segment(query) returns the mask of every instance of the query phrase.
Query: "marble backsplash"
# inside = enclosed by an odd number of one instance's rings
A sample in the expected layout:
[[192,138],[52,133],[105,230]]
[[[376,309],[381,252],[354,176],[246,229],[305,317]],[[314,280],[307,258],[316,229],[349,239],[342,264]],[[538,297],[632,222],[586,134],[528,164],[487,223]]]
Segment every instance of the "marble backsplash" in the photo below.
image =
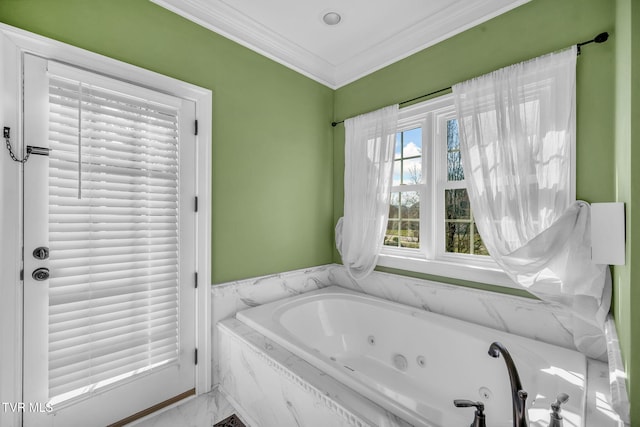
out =
[[572,333],[562,325],[568,318],[566,310],[558,305],[538,300],[476,289],[375,271],[364,279],[356,281],[350,277],[343,266],[337,265],[330,269],[329,281],[343,287],[435,313],[440,314],[548,343],[575,350]]
[[274,301],[325,287],[334,284],[330,276],[337,265],[326,265],[307,269],[297,270],[284,273],[221,284],[212,286],[212,303],[211,307],[212,313],[212,365],[213,385],[218,384],[219,370],[218,331],[216,326],[219,321],[232,317],[239,311]]

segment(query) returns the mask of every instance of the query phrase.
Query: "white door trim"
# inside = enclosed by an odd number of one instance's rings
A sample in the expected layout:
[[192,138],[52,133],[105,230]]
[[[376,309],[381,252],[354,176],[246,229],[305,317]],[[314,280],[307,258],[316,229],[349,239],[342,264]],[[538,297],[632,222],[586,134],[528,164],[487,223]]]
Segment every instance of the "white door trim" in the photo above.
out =
[[[197,233],[199,237],[197,261],[199,284],[197,291],[197,326],[196,339],[199,361],[196,372],[196,394],[207,393],[211,387],[211,301],[210,297],[211,213],[211,149],[212,91],[75,47],[37,35],[0,23],[0,120],[0,127],[11,127],[11,142],[14,150],[21,157],[23,141],[21,96],[22,84],[22,54],[28,53],[89,70],[141,86],[155,89],[159,88],[166,93],[194,101],[196,105],[196,116],[198,120],[197,151],[197,180],[198,208]],[[13,344],[0,347],[0,402],[22,402],[22,284],[20,280],[22,239],[21,166],[10,159],[2,141],[0,160],[0,292],[0,321],[4,326],[0,330],[0,342]],[[6,411],[0,406],[0,426],[20,425],[20,412]]]

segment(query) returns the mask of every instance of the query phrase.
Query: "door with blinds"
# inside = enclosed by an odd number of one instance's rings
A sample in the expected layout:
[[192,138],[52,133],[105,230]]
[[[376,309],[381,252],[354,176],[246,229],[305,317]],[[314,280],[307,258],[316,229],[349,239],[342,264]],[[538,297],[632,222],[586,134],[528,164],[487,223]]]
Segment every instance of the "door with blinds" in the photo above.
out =
[[195,386],[195,214],[193,204],[196,190],[195,170],[194,103],[142,87],[30,55],[24,55],[24,140],[31,154],[24,166],[24,373],[24,426],[106,426],[172,399],[192,394]]

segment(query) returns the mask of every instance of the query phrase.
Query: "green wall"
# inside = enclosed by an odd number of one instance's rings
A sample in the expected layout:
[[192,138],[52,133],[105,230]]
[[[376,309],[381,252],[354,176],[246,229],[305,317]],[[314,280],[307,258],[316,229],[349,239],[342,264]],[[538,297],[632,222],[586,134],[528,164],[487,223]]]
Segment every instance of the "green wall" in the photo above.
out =
[[328,263],[332,261],[332,136],[329,124],[332,118],[333,91],[291,70],[145,0],[0,0],[0,21],[11,25],[213,90],[213,120],[212,279],[215,283]]
[[[637,78],[640,74],[640,3],[635,0],[616,0],[616,29],[615,46],[616,50],[615,125],[615,156],[616,168],[615,179],[617,200],[625,203],[627,236],[626,249],[626,265],[614,267],[614,313],[629,380],[629,392],[632,402],[640,397],[640,312],[637,308],[640,303],[640,289],[632,283],[639,283],[640,270],[634,264],[640,252],[640,227],[633,226],[640,223],[640,169],[631,167],[640,163],[640,122],[636,119],[640,113],[640,82]],[[640,425],[640,404],[632,404],[631,413],[632,425]]]

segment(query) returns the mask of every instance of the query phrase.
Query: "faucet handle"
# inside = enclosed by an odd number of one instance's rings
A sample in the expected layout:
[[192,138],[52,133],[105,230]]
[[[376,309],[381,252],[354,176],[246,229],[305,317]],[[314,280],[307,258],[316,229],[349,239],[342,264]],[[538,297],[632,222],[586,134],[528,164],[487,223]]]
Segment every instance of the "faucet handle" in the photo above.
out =
[[475,407],[476,409],[473,422],[469,427],[486,427],[486,418],[483,412],[484,410],[484,404],[481,402],[477,402],[469,400],[460,400],[456,399],[458,400],[454,400],[454,405],[457,407]]
[[564,393],[560,393],[556,398],[555,402],[551,404],[552,411],[550,417],[549,427],[563,427],[563,418],[560,414],[562,404],[567,402],[569,398],[568,394]]
[[555,411],[559,411],[560,409],[560,405],[567,402],[569,399],[569,395],[566,393],[561,393],[557,396],[556,397],[556,401],[551,404],[551,408]]
[[556,400],[555,402],[551,404],[551,407],[555,414],[560,412],[561,405],[565,403],[569,400],[569,395],[565,393],[561,393],[557,395]]
[[484,410],[484,404],[481,402],[477,402],[469,400],[458,399],[454,400],[454,402],[455,407],[475,407],[479,412],[483,412]]

